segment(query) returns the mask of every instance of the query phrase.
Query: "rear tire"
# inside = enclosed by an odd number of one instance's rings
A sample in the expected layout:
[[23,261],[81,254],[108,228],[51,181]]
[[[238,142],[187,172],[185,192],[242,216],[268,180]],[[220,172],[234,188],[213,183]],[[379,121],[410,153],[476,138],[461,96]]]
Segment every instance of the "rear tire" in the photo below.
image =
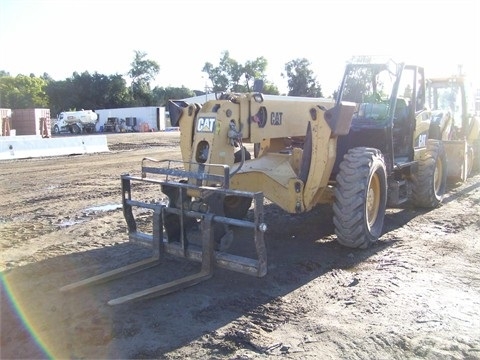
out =
[[385,162],[382,154],[378,149],[358,147],[349,150],[340,164],[340,170],[336,178],[335,201],[333,205],[335,232],[339,243],[349,248],[368,248],[372,243],[376,242],[382,233],[387,199],[387,178]]
[[75,124],[71,127],[73,134],[81,134],[82,131],[80,127],[76,124]]
[[445,150],[442,142],[435,140],[428,140],[426,151],[423,157],[419,160],[417,173],[413,174],[412,179],[412,201],[415,206],[426,208],[433,208],[438,206],[441,202],[445,192],[447,180],[447,167]]

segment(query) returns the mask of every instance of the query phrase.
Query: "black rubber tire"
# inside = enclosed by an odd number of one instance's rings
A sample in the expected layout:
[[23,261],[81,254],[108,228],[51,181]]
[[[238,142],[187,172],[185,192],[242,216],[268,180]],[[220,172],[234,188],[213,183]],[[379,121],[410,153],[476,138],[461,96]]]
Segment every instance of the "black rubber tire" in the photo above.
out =
[[[164,225],[167,235],[167,242],[177,242],[181,240],[182,227],[181,226],[180,216],[176,214],[166,213],[163,217]],[[161,186],[161,188],[163,193],[167,196],[169,200],[168,207],[177,208],[177,209],[182,207],[182,205],[178,204],[180,197],[180,188],[171,186],[165,184]],[[189,217],[184,217],[183,235],[186,239],[188,229],[196,224],[196,219]],[[183,199],[185,203],[191,202],[191,198],[185,194],[184,195]],[[181,180],[182,183],[186,183],[186,181]]]
[[382,233],[387,200],[387,176],[385,163],[383,155],[378,149],[359,147],[349,150],[340,164],[340,170],[336,177],[335,198],[333,209],[334,214],[333,219],[338,242],[344,246],[352,248],[367,248],[379,239]]
[[224,202],[224,213],[226,217],[237,219],[244,219],[252,203],[252,199],[248,197],[235,196],[226,196]]
[[[248,197],[239,196],[235,196],[226,196],[224,200],[224,213],[226,217],[237,219],[244,219],[252,203],[252,198]],[[251,160],[251,154],[247,151],[245,147],[241,147],[243,148],[234,153],[234,162],[236,163],[241,162],[242,156],[241,151],[243,150],[245,153],[245,160]]]
[[58,125],[55,125],[53,129],[53,133],[56,135],[60,134],[60,130]]
[[417,172],[412,175],[412,202],[415,206],[425,208],[436,208],[441,202],[445,193],[447,181],[447,166],[445,150],[442,141],[434,140],[429,139],[427,145],[427,149],[423,157],[419,160]]
[[82,130],[80,128],[77,124],[74,124],[71,128],[73,132],[73,134],[81,134]]

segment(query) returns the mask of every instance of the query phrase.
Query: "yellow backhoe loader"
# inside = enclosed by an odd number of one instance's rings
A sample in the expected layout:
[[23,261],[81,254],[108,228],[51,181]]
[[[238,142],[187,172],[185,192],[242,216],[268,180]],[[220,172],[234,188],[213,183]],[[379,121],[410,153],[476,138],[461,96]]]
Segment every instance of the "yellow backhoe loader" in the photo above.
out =
[[448,176],[449,182],[464,182],[470,175],[474,171],[480,170],[480,119],[468,111],[467,93],[465,79],[463,76],[453,76],[444,78],[431,78],[427,80],[427,97],[429,109],[431,110],[432,122],[430,130],[430,137],[443,140],[446,151],[448,163]]
[[[131,241],[145,244],[153,249],[152,258],[66,286],[62,290],[70,290],[85,285],[107,281],[158,264],[163,253],[172,254],[201,262],[202,266],[199,273],[110,301],[111,305],[165,294],[197,283],[210,277],[215,266],[261,277],[268,271],[264,237],[267,227],[263,218],[264,204],[272,203],[288,213],[306,213],[319,204],[333,204],[335,232],[339,243],[350,248],[367,248],[382,235],[386,206],[396,206],[410,199],[416,206],[431,208],[441,203],[446,183],[446,160],[442,141],[429,139],[431,117],[425,106],[426,91],[423,68],[390,61],[384,63],[348,63],[335,100],[264,95],[260,86],[250,93],[223,93],[202,105],[170,100],[169,109],[172,125],[180,127],[182,161],[143,159],[140,175],[122,175],[123,209]],[[146,210],[150,212],[153,226],[145,232],[141,228]]]

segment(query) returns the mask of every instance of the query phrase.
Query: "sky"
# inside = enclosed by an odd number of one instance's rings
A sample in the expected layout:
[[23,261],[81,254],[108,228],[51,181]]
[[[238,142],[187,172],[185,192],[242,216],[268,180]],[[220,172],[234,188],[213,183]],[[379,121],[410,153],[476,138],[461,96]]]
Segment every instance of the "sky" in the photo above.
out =
[[33,74],[40,76],[47,72],[54,80],[64,80],[76,72],[126,75],[137,51],[147,53],[146,58],[157,62],[161,69],[152,86],[184,86],[193,90],[201,90],[211,85],[202,69],[206,61],[218,66],[223,51],[229,51],[230,57],[241,63],[263,56],[268,61],[267,80],[274,83],[283,92],[287,91],[287,80],[281,76],[286,63],[294,59],[306,58],[326,97],[339,86],[345,65],[352,56],[361,55],[383,56],[425,67],[427,76],[450,75],[458,72],[459,65],[475,88],[480,88],[480,1],[475,0],[268,0],[30,0],[0,0],[0,68],[12,76]]

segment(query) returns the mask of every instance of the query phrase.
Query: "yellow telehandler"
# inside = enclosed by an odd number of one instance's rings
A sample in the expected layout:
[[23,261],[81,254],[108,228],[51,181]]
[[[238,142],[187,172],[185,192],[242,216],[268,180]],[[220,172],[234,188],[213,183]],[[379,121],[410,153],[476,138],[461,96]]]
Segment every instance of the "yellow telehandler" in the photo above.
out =
[[[182,161],[143,159],[139,175],[122,174],[123,209],[131,241],[150,246],[153,250],[152,258],[66,286],[63,291],[109,280],[158,264],[162,254],[171,254],[202,262],[200,273],[109,301],[111,305],[165,294],[197,283],[210,277],[215,266],[261,277],[267,273],[267,259],[264,238],[267,227],[263,220],[264,203],[271,202],[287,212],[297,214],[309,211],[319,204],[332,204],[335,233],[340,244],[353,248],[366,248],[375,242],[382,234],[386,206],[396,206],[409,200],[419,207],[435,208],[442,200],[446,184],[446,159],[442,141],[429,139],[431,118],[425,106],[426,87],[423,68],[390,61],[383,63],[352,63],[347,66],[335,100],[266,95],[261,93],[261,84],[250,93],[223,93],[202,105],[173,100],[168,103],[172,126],[179,126]],[[144,211],[150,211],[153,227],[142,232]],[[136,220],[139,213],[142,219],[141,224]],[[253,238],[253,247],[247,240]]]

